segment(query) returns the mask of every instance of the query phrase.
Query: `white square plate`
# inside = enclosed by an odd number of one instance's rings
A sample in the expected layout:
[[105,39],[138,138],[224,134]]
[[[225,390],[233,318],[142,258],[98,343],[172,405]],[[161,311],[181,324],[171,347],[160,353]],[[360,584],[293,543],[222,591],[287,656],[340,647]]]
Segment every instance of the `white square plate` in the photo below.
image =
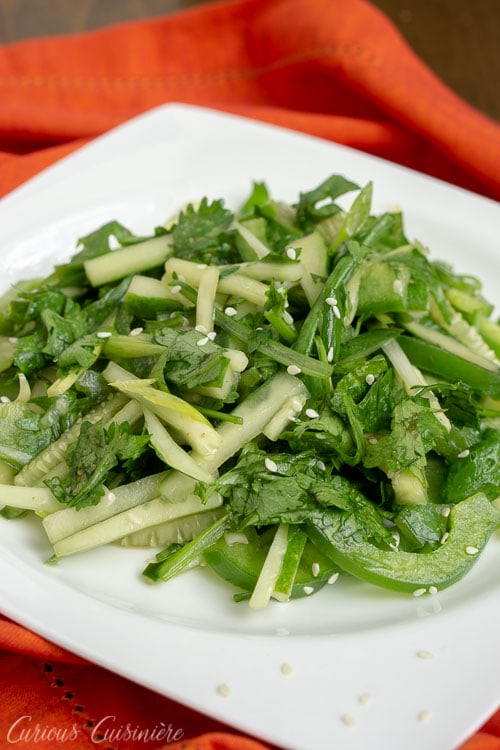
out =
[[[139,578],[148,553],[111,546],[63,560],[56,566],[43,565],[51,550],[36,522],[0,520],[0,601],[3,612],[49,639],[105,667],[256,736],[292,750],[364,750],[369,747],[391,750],[452,750],[483,722],[500,701],[499,596],[500,540],[495,537],[467,579],[436,596],[418,599],[377,590],[351,580],[325,588],[316,596],[286,604],[274,604],[261,613],[233,603],[231,589],[205,571],[193,571],[169,583],[150,587]],[[274,197],[292,201],[333,173],[341,173],[359,183],[375,182],[374,212],[401,206],[408,235],[431,247],[432,257],[451,261],[457,270],[483,278],[487,298],[497,300],[500,208],[496,203],[351,149],[266,125],[189,106],[167,105],[151,111],[109,133],[49,169],[1,201],[3,288],[17,279],[47,273],[53,264],[72,255],[76,239],[114,217],[138,233],[149,231],[191,199],[224,197],[231,207],[247,196],[252,180],[265,180]],[[224,698],[217,689],[223,682],[230,690]],[[432,652],[434,659],[418,658],[419,651]],[[282,664],[291,665],[291,674],[283,674]]]

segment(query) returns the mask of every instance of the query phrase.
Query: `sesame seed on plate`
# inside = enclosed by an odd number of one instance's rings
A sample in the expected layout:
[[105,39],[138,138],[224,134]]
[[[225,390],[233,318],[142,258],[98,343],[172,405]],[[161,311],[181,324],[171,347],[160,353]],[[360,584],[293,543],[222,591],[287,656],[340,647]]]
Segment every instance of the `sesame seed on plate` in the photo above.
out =
[[470,453],[469,449],[466,449],[459,453],[457,457],[460,459],[462,459],[467,457],[471,454]]
[[228,317],[232,317],[236,315],[237,314],[237,310],[233,307],[229,306],[225,308],[224,312]]
[[431,660],[435,658],[435,655],[431,652],[427,650],[420,650],[416,652],[416,656],[420,659],[425,660]]
[[310,586],[304,586],[303,589],[305,594],[309,596],[310,595],[314,592],[314,587]]
[[112,336],[112,332],[108,331],[100,331],[98,332],[97,332],[96,336],[101,339],[104,339],[108,338]]
[[179,285],[173,285],[175,286],[171,287],[171,293],[173,294],[177,294],[181,292],[181,286]]
[[333,347],[330,347],[327,353],[327,360],[330,364],[333,360],[334,356],[334,352]]
[[355,724],[355,720],[351,715],[347,714],[342,714],[340,718],[341,718],[342,723],[346,726],[352,726]]
[[294,319],[290,313],[286,311],[283,314],[283,318],[286,323],[290,325],[293,325],[294,321]]
[[436,595],[438,592],[438,590],[436,586],[430,586],[428,590],[430,595]]
[[449,537],[449,532],[445,531],[440,540],[440,543],[443,544],[446,542]]
[[143,327],[136,327],[130,331],[129,335],[134,337],[140,335],[143,331],[144,330]]
[[425,594],[426,593],[426,589],[424,588],[418,588],[413,591],[413,596],[415,597],[419,597]]
[[338,579],[339,578],[339,574],[340,573],[336,572],[329,577],[327,582],[331,585],[335,583]]
[[339,309],[337,305],[334,305],[333,308],[333,312],[336,318],[339,319],[341,318],[341,314]]
[[207,337],[210,341],[214,341],[217,335],[215,331],[211,331],[207,333]]
[[332,307],[336,306],[338,301],[337,300],[334,296],[329,296],[331,297],[326,298],[325,303]]
[[204,337],[199,339],[196,343],[199,347],[206,345],[209,341],[208,335]]
[[372,698],[370,694],[365,692],[358,697],[358,703],[362,705],[366,705],[371,702]]
[[418,721],[423,722],[427,721],[430,719],[431,715],[429,711],[427,710],[423,710],[419,712],[418,717]]
[[451,509],[450,507],[443,507],[441,511],[441,515],[444,517],[448,517],[450,515]]
[[293,674],[293,668],[290,663],[284,662],[281,666],[281,673],[286,676],[289,676]]
[[370,373],[366,375],[365,380],[368,385],[372,385],[373,384],[375,380],[375,376],[372,374]]
[[288,374],[293,375],[297,375],[301,373],[301,368],[295,365],[288,365],[287,370]]
[[292,247],[288,247],[290,248],[287,248],[286,253],[287,257],[291,260],[296,260],[297,256],[296,249]]
[[1,396],[0,397],[0,402],[6,404],[11,402],[10,398],[4,395],[3,395]]
[[319,575],[320,571],[320,566],[318,562],[313,562],[312,567],[312,573],[313,577],[317,577]]
[[222,683],[217,686],[217,693],[223,697],[227,697],[229,696],[231,691],[229,687],[226,683]]

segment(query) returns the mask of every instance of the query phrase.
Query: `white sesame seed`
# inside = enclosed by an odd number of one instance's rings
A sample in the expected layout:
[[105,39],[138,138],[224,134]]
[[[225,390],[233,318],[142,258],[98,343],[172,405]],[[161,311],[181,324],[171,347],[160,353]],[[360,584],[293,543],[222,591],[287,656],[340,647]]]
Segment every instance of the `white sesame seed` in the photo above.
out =
[[331,296],[327,298],[326,297],[325,303],[332,307],[336,306],[338,301],[337,300],[335,297]]
[[228,317],[232,317],[236,315],[237,314],[237,310],[233,307],[229,306],[225,308],[224,312]]
[[345,726],[352,726],[355,724],[355,720],[351,715],[347,714],[344,714],[340,717],[342,722]]
[[424,588],[418,588],[413,591],[413,596],[415,597],[419,597],[425,594],[426,593],[426,589]]
[[326,470],[326,466],[324,462],[322,460],[318,460],[316,464],[319,470],[324,471]]
[[393,283],[393,290],[395,294],[402,295],[403,291],[403,285],[400,279],[395,279]]
[[8,340],[9,343],[13,344],[17,344],[18,342],[18,338],[16,337],[9,337]]
[[424,710],[418,713],[418,721],[422,722],[427,721],[430,719],[431,715],[429,711],[428,710]]
[[372,385],[373,384],[375,380],[375,376],[372,374],[370,373],[366,375],[365,380],[368,385]]
[[10,403],[10,398],[4,395],[0,397],[0,402],[6,404],[6,403]]
[[304,589],[304,593],[308,596],[311,595],[314,591],[314,587],[310,586],[304,586],[303,591]]
[[196,343],[199,347],[206,345],[209,341],[208,335],[204,337],[199,339]]
[[420,659],[425,660],[431,660],[435,658],[434,654],[431,652],[427,650],[420,650],[416,652],[416,656]]
[[449,537],[449,532],[446,531],[441,538],[440,543],[440,544],[444,544],[447,540]]
[[339,574],[340,573],[336,572],[329,577],[327,582],[331,585],[335,583],[338,579],[339,578]]
[[96,336],[101,339],[104,339],[108,338],[112,336],[112,332],[108,331],[100,331],[98,332],[97,332]]
[[358,703],[362,705],[366,705],[371,702],[372,698],[372,696],[368,693],[362,693],[358,698]]
[[450,515],[451,509],[450,507],[443,507],[441,511],[441,515],[446,518],[447,517]]
[[276,463],[271,459],[267,457],[264,462],[266,467],[268,471],[273,472],[277,472],[278,467]]
[[131,330],[129,335],[134,337],[140,335],[143,331],[144,330],[143,327],[137,327]]
[[317,433],[316,435],[316,439],[319,440],[325,440],[327,436],[321,433]]
[[171,287],[171,293],[173,294],[177,294],[181,292],[181,286],[179,285],[173,285],[175,286]]
[[479,550],[477,547],[473,546],[467,546],[465,549],[465,550],[467,554],[472,556],[478,554]]
[[286,311],[283,313],[283,317],[284,321],[290,325],[291,325],[294,323],[294,319],[291,314]]
[[303,406],[302,402],[298,399],[294,399],[292,402],[292,407],[295,413],[299,412],[301,411]]
[[286,251],[286,254],[289,259],[295,261],[297,256],[296,249],[292,247],[288,247]]
[[195,331],[205,334],[207,333],[207,327],[202,324],[197,324],[195,327]]
[[315,578],[319,575],[320,571],[320,566],[318,562],[314,562],[312,565],[312,573]]
[[376,444],[378,443],[378,439],[375,437],[371,437],[366,441],[370,444]]
[[217,686],[217,692],[220,696],[224,697],[228,697],[229,696],[231,691],[230,690],[229,686],[225,683],[221,683],[221,684]]
[[341,318],[341,314],[339,309],[338,306],[334,305],[333,308],[333,312],[336,318],[339,319]]
[[297,375],[301,373],[301,368],[295,365],[288,365],[287,370],[288,374],[293,375]]
[[430,586],[428,590],[430,595],[436,595],[438,592],[438,590],[436,586]]
[[333,347],[330,347],[327,353],[327,360],[329,363],[333,361],[334,356],[334,352]]
[[285,662],[281,665],[281,673],[286,676],[289,676],[293,674],[293,668],[289,663]]
[[305,413],[307,417],[311,419],[315,419],[319,417],[319,413],[315,410],[311,408],[307,408]]
[[210,341],[214,341],[217,335],[215,331],[211,331],[207,333],[207,337]]
[[457,457],[460,459],[468,457],[470,454],[470,453],[469,449],[466,449],[459,453]]

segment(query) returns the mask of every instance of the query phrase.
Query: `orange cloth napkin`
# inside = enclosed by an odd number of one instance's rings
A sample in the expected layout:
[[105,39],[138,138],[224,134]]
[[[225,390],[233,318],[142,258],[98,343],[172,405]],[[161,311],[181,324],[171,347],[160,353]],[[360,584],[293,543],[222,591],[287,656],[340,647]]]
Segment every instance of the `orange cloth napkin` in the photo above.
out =
[[[237,0],[210,4],[158,19],[123,24],[87,34],[0,46],[0,196],[8,192],[41,169],[115,125],[154,106],[170,101],[203,105],[304,131],[402,163],[498,200],[500,196],[500,126],[459,99],[413,53],[386,17],[365,0]],[[103,743],[97,736],[96,723],[108,716],[117,716],[103,731],[123,725],[164,728],[165,735],[148,746],[193,750],[262,750],[264,746],[211,719],[87,663],[5,619],[0,619],[0,747],[24,736],[38,725],[40,734],[23,745],[49,750],[65,739],[72,750],[100,747],[128,750],[144,743],[116,739]],[[500,750],[500,712],[463,746],[463,750]]]

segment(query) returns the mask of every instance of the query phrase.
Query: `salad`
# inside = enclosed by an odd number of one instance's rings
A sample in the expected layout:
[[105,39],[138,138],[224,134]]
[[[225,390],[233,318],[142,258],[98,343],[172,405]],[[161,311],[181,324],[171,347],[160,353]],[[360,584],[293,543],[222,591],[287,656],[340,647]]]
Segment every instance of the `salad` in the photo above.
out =
[[110,543],[146,548],[143,581],[164,582],[189,569],[204,565],[231,584],[235,598],[259,610],[270,602],[309,596],[344,575],[414,596],[431,595],[461,579],[475,563],[500,521],[500,326],[493,318],[493,305],[482,296],[480,282],[433,258],[420,242],[407,239],[400,211],[372,215],[372,183],[361,188],[341,175],[332,175],[317,187],[300,193],[293,205],[274,198],[264,183],[254,183],[248,199],[235,211],[219,199],[202,198],[143,238],[114,220],[79,240],[75,256],[42,279],[21,281],[0,300],[0,514],[7,520],[35,514],[53,549],[53,562]]

